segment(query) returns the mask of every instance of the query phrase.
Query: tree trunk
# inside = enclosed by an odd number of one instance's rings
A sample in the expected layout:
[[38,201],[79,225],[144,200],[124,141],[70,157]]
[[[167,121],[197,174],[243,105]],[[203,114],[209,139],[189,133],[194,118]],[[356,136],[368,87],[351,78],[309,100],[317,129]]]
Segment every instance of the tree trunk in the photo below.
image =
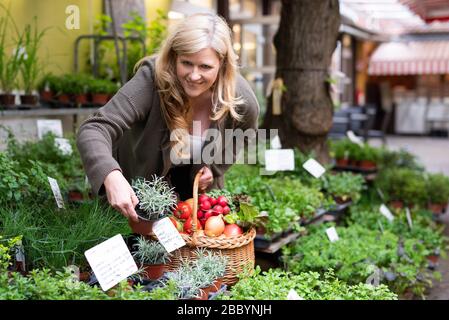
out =
[[263,128],[278,129],[283,147],[297,147],[304,152],[314,151],[317,158],[326,163],[329,159],[326,143],[327,135],[332,125],[333,107],[328,84],[329,70],[332,54],[336,46],[340,23],[339,0],[282,0],[281,18],[279,28],[274,38],[274,43],[277,54],[277,63],[276,78],[282,78],[286,89],[282,97],[282,115],[272,115],[272,98],[268,100],[267,112],[264,119]]

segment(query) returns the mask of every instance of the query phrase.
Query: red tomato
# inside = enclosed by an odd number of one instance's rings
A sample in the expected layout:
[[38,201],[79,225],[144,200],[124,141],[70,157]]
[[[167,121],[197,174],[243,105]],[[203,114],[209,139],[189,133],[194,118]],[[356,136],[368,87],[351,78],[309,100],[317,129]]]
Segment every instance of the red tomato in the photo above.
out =
[[183,202],[179,202],[176,209],[175,210],[174,214],[177,218],[185,220],[186,219],[190,217],[192,211],[190,207],[187,203]]

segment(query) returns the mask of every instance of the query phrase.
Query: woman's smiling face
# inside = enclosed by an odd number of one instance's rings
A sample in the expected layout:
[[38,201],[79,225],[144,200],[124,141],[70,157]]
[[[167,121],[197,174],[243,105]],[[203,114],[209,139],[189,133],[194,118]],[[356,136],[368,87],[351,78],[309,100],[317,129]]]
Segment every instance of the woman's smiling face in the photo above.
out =
[[208,92],[216,80],[217,78],[220,66],[220,61],[214,49],[207,48],[193,54],[181,55],[177,56],[176,65],[176,74],[185,92],[189,98],[197,98]]

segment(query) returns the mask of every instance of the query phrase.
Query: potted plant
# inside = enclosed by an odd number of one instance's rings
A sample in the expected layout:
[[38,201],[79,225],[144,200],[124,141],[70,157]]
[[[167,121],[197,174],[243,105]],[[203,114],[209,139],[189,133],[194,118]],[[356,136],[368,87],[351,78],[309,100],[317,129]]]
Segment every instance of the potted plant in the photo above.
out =
[[175,283],[177,287],[177,295],[178,299],[187,300],[208,300],[208,293],[201,288],[206,287],[209,281],[208,278],[209,275],[205,274],[204,272],[197,269],[188,261],[183,261],[183,262],[178,269],[172,272],[167,272],[167,278]]
[[337,203],[342,204],[351,201],[356,202],[359,200],[360,196],[364,183],[364,179],[361,175],[357,174],[353,174],[349,172],[343,172],[333,175],[328,175],[326,178],[324,187],[330,195],[334,198]]
[[365,145],[361,151],[359,163],[360,168],[368,170],[372,170],[377,168],[377,162],[379,157],[379,153],[377,149],[366,144]]
[[446,176],[440,173],[435,174],[429,174],[426,181],[427,186],[428,208],[430,210],[435,214],[439,214],[444,212],[447,206],[449,197],[449,177]]
[[[6,16],[0,17],[0,81],[2,93],[0,96],[0,104],[9,107],[15,105],[15,96],[12,92],[16,84],[16,81],[20,71],[20,67],[24,56],[23,43],[24,34],[20,34],[8,10]],[[7,45],[6,40],[6,35],[10,33],[9,21],[11,20],[17,38],[14,41],[14,48],[11,55],[9,55],[10,49]]]
[[53,74],[49,73],[42,78],[37,87],[39,93],[40,99],[43,102],[49,102],[53,99],[54,91],[54,83],[59,80]]
[[206,284],[206,286],[201,288],[208,293],[218,291],[221,287],[226,270],[227,260],[224,256],[220,255],[214,254],[209,250],[202,248],[197,248],[194,254],[196,258],[194,266],[198,271]]
[[138,205],[136,207],[136,212],[140,221],[136,223],[129,219],[129,223],[133,231],[138,234],[147,235],[151,232],[152,223],[157,220],[161,219],[170,215],[176,206],[177,198],[173,190],[163,178],[153,175],[151,180],[149,181],[144,178],[139,178],[132,182],[132,186],[139,201]]
[[42,72],[43,66],[42,60],[40,61],[38,53],[41,42],[48,28],[38,32],[37,23],[37,17],[34,17],[34,26],[27,24],[24,31],[23,40],[24,56],[21,65],[20,70],[22,78],[22,82],[25,93],[21,97],[21,105],[35,106],[38,103],[38,97],[32,93],[36,88],[36,84],[40,73]]
[[133,252],[133,256],[141,265],[148,279],[152,280],[156,280],[160,278],[168,269],[167,262],[170,262],[169,254],[163,246],[159,242],[155,241],[148,241],[142,236],[137,239],[137,243],[134,244],[135,252]]
[[117,85],[111,81],[103,79],[92,79],[90,82],[89,86],[89,90],[92,95],[92,103],[100,105],[103,105],[107,103],[112,95],[117,91]]
[[66,81],[65,92],[69,95],[70,99],[74,101],[78,106],[85,104],[88,102],[87,96],[88,84],[90,80],[90,76],[83,74],[69,74],[64,76]]

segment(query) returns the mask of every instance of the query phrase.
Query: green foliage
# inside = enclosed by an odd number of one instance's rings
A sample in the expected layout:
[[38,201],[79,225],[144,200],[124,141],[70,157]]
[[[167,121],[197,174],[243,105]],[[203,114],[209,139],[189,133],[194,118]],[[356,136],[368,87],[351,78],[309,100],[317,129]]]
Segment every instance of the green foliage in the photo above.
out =
[[381,171],[377,176],[375,184],[383,193],[387,201],[394,200],[402,200],[408,205],[416,205],[423,206],[427,201],[427,192],[425,178],[421,172],[406,168],[389,168]]
[[360,198],[361,193],[365,183],[363,176],[359,174],[355,174],[348,172],[342,172],[332,175],[326,175],[323,179],[324,183],[324,189],[330,194],[334,197],[340,198],[344,201],[351,200],[356,203]]
[[134,190],[139,201],[139,208],[144,211],[144,218],[151,220],[157,220],[165,217],[170,214],[175,207],[177,202],[176,196],[173,190],[163,178],[153,175],[151,182],[143,178],[139,178],[133,181],[132,184]]
[[390,274],[394,275],[394,281],[385,277],[381,277],[381,282],[386,283],[395,293],[401,293],[411,287],[415,293],[422,294],[427,287],[431,285],[430,276],[426,271],[427,263],[426,257],[429,253],[422,242],[416,239],[402,239],[387,230],[383,232],[367,229],[359,225],[353,225],[347,228],[339,227],[337,231],[340,239],[334,242],[328,240],[324,229],[329,226],[324,225],[317,228],[311,235],[298,239],[295,243],[283,248],[283,258],[288,269],[296,274],[307,271],[324,272],[332,268],[338,278],[351,284],[355,284],[366,281],[372,274],[374,266],[380,269],[383,275]]
[[449,199],[449,178],[443,174],[428,174],[426,182],[427,197],[428,197],[430,203],[441,204],[446,204]]
[[394,151],[385,149],[382,149],[380,153],[380,159],[379,163],[380,169],[397,168],[407,168],[413,170],[420,171],[424,171],[423,165],[419,163],[416,157],[410,153],[402,149],[398,151]]
[[323,276],[316,272],[303,272],[297,275],[276,269],[271,269],[265,272],[261,272],[258,266],[252,276],[241,279],[238,283],[231,288],[229,298],[235,300],[286,300],[289,292],[293,289],[301,297],[306,300],[397,300],[397,295],[393,293],[384,285],[374,286],[362,283],[354,285],[349,285],[342,281],[336,278],[332,270],[325,272]]
[[165,264],[170,261],[169,254],[165,248],[164,248],[160,242],[156,241],[148,241],[143,237],[139,237],[137,242],[134,246],[136,250],[133,254],[134,258],[142,264],[147,264],[151,265],[158,264]]
[[[17,83],[17,80],[24,57],[24,34],[19,31],[9,10],[2,4],[0,4],[0,8],[6,13],[0,17],[0,82],[3,93],[8,94],[12,92]],[[12,36],[12,48],[8,41],[7,37]],[[12,50],[12,54],[8,54],[11,52]]]
[[114,94],[116,93],[118,89],[117,84],[109,80],[103,79],[91,79],[88,84],[88,91],[89,91],[93,94]]
[[20,69],[22,77],[22,81],[25,94],[32,94],[33,90],[36,89],[37,82],[40,75],[44,69],[44,65],[39,56],[39,49],[42,43],[43,38],[48,30],[49,28],[39,31],[37,25],[37,19],[36,15],[33,19],[33,25],[27,24],[24,30],[23,39],[24,57],[23,57]]
[[17,236],[13,238],[7,239],[3,239],[3,238],[0,234],[0,273],[4,273],[5,271],[9,266],[11,261],[11,257],[12,251],[16,245],[20,243],[22,239],[22,237],[21,236]]
[[194,267],[204,276],[209,279],[205,282],[211,283],[215,280],[224,276],[225,274],[227,262],[227,258],[219,254],[215,254],[211,251],[204,248],[197,248],[194,254],[196,259],[193,263]]
[[121,283],[115,288],[111,289],[106,293],[96,286],[92,287],[85,283],[75,280],[68,269],[63,272],[57,272],[54,274],[48,269],[34,270],[30,272],[29,276],[25,277],[18,273],[14,273],[11,278],[5,273],[0,273],[0,300],[126,300],[149,300],[150,296],[148,292],[142,291],[139,287],[134,290],[125,281]]

